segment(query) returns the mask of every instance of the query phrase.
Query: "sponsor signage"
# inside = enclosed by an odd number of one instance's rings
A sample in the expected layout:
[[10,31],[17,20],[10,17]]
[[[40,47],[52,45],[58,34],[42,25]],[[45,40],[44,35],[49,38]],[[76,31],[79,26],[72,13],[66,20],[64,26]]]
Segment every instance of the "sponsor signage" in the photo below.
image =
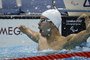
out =
[[86,27],[85,26],[84,19],[77,20],[77,17],[63,17],[62,20],[62,35],[65,36],[75,33],[77,33],[85,29]]
[[39,19],[0,19],[0,47],[14,46],[19,45],[28,45],[33,44],[33,41],[19,30],[18,28],[20,25],[24,25],[29,28],[30,28],[35,31],[38,31],[38,25]]

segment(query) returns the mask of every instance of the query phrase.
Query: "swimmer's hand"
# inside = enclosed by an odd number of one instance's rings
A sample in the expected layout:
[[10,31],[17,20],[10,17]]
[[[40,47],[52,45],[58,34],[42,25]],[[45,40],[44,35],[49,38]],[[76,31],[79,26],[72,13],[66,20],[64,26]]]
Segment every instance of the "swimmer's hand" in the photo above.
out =
[[17,28],[19,28],[21,32],[26,33],[27,27],[23,26],[25,25],[21,25]]
[[38,43],[39,37],[39,33],[35,32],[29,28],[23,25],[22,25],[17,28],[21,29],[19,30],[25,34],[31,39],[35,42]]

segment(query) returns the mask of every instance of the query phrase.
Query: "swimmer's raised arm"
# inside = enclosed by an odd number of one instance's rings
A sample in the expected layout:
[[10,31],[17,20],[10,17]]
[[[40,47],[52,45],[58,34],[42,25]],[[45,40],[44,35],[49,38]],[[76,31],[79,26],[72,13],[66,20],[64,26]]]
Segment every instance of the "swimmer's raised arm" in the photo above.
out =
[[84,42],[87,42],[85,41],[89,38],[87,37],[90,37],[90,19],[88,15],[84,14],[82,15],[77,19],[84,18],[85,19],[86,29],[87,30],[84,30],[76,34],[69,35],[67,38],[68,38],[67,41],[68,41],[64,47],[67,48],[72,48],[79,45]]
[[77,20],[78,20],[82,18],[84,18],[85,19],[86,29],[89,27],[90,23],[90,17],[86,14],[81,14],[83,15],[79,16]]
[[20,31],[27,35],[27,36],[33,40],[33,41],[38,42],[39,37],[39,33],[34,31],[33,31],[25,26],[24,25],[20,25],[22,26],[19,26]]

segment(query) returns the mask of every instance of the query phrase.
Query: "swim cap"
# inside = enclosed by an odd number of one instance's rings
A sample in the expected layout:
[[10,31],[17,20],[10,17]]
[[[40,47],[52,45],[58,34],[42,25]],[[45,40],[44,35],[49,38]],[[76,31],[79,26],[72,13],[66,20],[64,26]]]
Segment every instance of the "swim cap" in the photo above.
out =
[[50,10],[46,10],[46,11],[42,13],[42,16],[44,16],[48,18],[50,22],[51,20],[58,29],[61,23],[61,19],[62,21],[60,12],[56,9],[48,9]]

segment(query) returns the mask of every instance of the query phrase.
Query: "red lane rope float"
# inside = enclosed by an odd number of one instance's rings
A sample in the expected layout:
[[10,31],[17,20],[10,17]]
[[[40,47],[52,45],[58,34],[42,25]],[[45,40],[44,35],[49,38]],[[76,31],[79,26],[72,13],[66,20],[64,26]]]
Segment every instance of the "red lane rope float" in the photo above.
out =
[[74,52],[76,53],[72,53],[62,54],[53,54],[45,56],[39,56],[31,57],[23,58],[11,59],[9,60],[48,60],[59,59],[68,58],[76,56],[83,57],[90,58],[90,52]]

